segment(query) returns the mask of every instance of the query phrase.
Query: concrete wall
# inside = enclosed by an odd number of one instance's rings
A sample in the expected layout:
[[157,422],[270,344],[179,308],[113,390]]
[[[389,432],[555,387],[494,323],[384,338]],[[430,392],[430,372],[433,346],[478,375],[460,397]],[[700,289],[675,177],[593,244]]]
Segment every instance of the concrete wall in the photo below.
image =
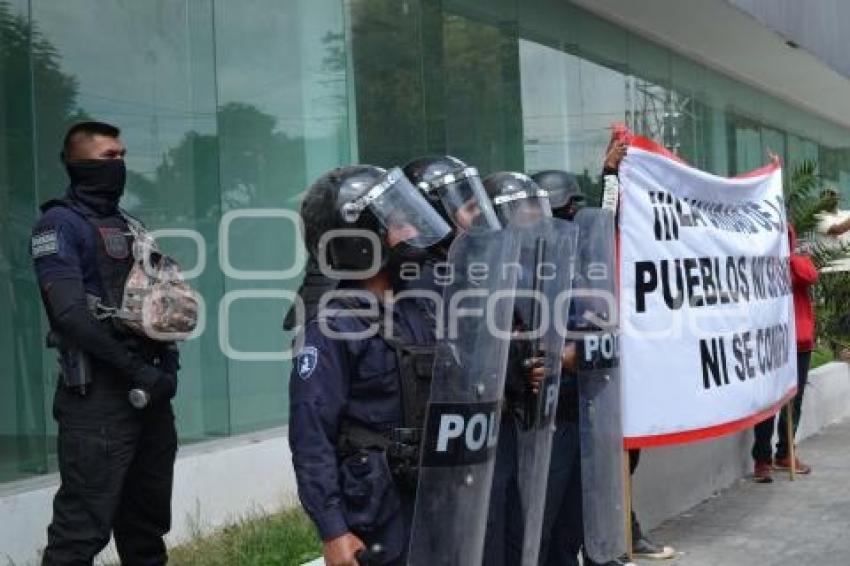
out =
[[[173,528],[168,537],[168,545],[174,545],[242,518],[273,512],[296,503],[295,481],[285,427],[237,437],[181,447],[176,465],[173,504]],[[46,543],[46,527],[51,517],[51,504],[58,482],[58,475],[52,475],[0,486],[0,564],[9,561],[18,566],[38,563],[38,553]],[[118,562],[112,546],[102,553],[102,561]]]
[[[243,517],[275,511],[295,502],[295,483],[285,429],[275,429],[251,435],[194,445],[181,448],[176,467],[173,508],[174,524],[167,542],[173,545]],[[644,527],[651,528],[667,518],[685,511],[751,471],[749,455],[751,434],[747,432],[720,440],[645,452],[635,478],[635,505]],[[18,565],[37,563],[39,551],[45,544],[45,528],[50,519],[52,498],[58,478],[53,475],[0,486],[0,563],[7,559]],[[833,363],[813,371],[810,375],[799,436],[803,438],[816,433],[829,424],[850,415],[850,365]],[[113,550],[107,549],[103,558],[114,557]]]

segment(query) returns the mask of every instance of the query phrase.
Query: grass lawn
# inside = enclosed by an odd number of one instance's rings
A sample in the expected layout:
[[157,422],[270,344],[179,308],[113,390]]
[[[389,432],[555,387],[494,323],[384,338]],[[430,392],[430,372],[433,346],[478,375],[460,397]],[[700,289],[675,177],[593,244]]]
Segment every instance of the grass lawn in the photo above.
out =
[[812,353],[810,368],[813,369],[835,360],[831,350],[829,348],[822,346],[818,346]]
[[270,516],[247,519],[218,531],[211,535],[171,549],[169,553],[169,564],[176,566],[293,566],[301,564],[321,555],[321,544],[311,522],[300,508],[295,508]]

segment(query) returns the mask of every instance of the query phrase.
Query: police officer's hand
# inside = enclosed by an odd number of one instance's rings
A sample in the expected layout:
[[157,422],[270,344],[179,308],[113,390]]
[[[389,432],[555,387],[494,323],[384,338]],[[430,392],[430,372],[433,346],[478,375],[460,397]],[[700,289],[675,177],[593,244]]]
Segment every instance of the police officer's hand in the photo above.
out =
[[176,374],[162,370],[150,365],[146,365],[133,376],[133,387],[142,389],[148,393],[151,402],[171,399],[175,396],[177,387],[177,379]]
[[570,342],[565,345],[562,356],[562,367],[564,370],[571,371],[575,370],[577,363],[577,354],[576,345],[574,342]]
[[545,380],[547,373],[547,369],[545,365],[545,358],[541,357],[535,357],[533,358],[529,358],[524,361],[524,366],[527,371],[526,376],[530,387],[533,393],[539,393],[542,382]]
[[351,533],[347,533],[323,543],[323,553],[326,566],[359,566],[355,557],[358,551],[365,548],[365,544],[356,536]]

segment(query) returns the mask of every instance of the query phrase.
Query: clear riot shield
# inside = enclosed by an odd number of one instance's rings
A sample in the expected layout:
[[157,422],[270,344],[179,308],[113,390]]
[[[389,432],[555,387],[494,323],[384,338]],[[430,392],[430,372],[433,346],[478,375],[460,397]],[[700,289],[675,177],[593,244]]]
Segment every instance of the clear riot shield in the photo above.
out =
[[573,320],[571,335],[577,339],[577,348],[583,513],[586,553],[595,563],[605,563],[626,553],[623,451],[621,416],[621,385],[619,373],[617,275],[614,213],[609,209],[585,208],[579,211],[574,220],[580,232],[577,259],[577,268],[573,285]]
[[412,565],[445,566],[465,566],[481,564],[508,351],[516,274],[506,267],[517,263],[519,247],[515,232],[474,230],[460,236],[451,246],[448,259],[452,275],[450,284],[445,288],[441,331],[443,335],[438,337],[435,363],[422,443],[419,478],[410,542],[408,563]]
[[[509,367],[519,367],[527,370],[529,366],[540,365],[546,370],[538,391],[533,391],[528,383],[523,384],[522,402],[517,417],[517,469],[523,524],[522,566],[537,566],[541,540],[549,466],[562,370],[562,358],[568,321],[571,282],[578,230],[573,223],[557,219],[545,218],[530,226],[516,227],[520,243],[520,274],[517,284],[517,296],[514,307],[515,345],[511,353],[524,358],[519,364],[509,363]],[[527,379],[521,370],[519,376],[508,376],[508,379]]]

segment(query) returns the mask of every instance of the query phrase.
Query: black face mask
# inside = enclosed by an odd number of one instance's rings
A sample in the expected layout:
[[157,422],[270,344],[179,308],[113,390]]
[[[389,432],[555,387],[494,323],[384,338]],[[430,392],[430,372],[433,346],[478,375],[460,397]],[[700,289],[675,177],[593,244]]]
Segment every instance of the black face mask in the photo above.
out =
[[570,221],[574,220],[576,214],[584,205],[584,203],[580,201],[579,202],[571,201],[570,203],[562,207],[553,210],[553,217]]
[[425,248],[420,248],[412,246],[406,242],[400,242],[388,250],[386,267],[390,269],[392,273],[397,273],[403,264],[408,263],[422,264],[430,255],[429,249]]
[[123,159],[91,159],[66,162],[65,167],[71,181],[69,196],[85,204],[101,214],[109,214],[114,212],[123,193],[126,180],[126,167]]

